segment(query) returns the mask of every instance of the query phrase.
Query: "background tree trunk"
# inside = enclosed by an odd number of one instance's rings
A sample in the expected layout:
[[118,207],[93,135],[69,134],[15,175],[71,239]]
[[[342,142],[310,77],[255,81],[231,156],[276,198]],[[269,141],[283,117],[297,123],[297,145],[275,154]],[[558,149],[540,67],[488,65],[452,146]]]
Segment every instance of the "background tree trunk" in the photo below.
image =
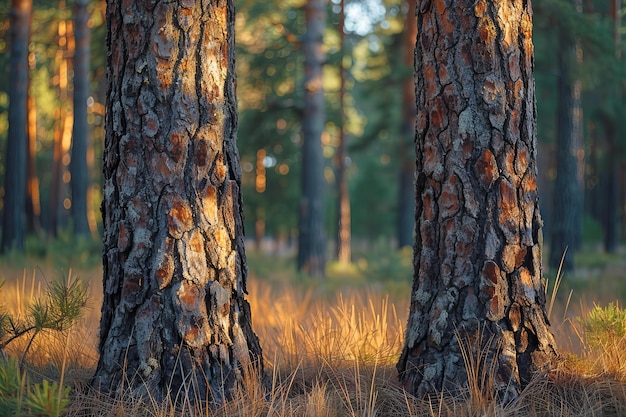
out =
[[340,12],[338,29],[340,40],[339,75],[340,79],[339,98],[339,116],[340,120],[339,141],[336,156],[337,208],[337,257],[340,264],[347,265],[351,263],[351,229],[350,198],[346,172],[347,168],[346,163],[346,158],[347,136],[345,126],[345,74],[346,70],[344,67],[345,45],[345,33],[344,29],[345,15],[345,0],[340,0]]
[[74,94],[73,98],[74,104],[74,117],[70,172],[71,172],[71,189],[72,193],[71,208],[74,236],[90,236],[90,230],[87,215],[87,195],[90,177],[87,160],[87,152],[89,145],[89,129],[87,117],[87,102],[89,95],[89,84],[90,30],[88,26],[89,14],[87,7],[90,0],[75,0],[74,11],[74,33],[75,43],[74,66]]
[[[37,136],[37,114],[34,96],[29,93],[28,100],[28,116],[27,169],[26,208],[25,212],[27,233],[41,234],[41,224],[40,220],[41,212],[40,199],[39,178],[37,174],[36,158]],[[34,53],[33,60],[29,64],[31,70],[34,66]]]
[[576,45],[564,35],[560,35],[559,40],[560,47],[558,52],[559,62],[557,129],[557,173],[554,192],[554,213],[551,230],[549,266],[554,270],[558,269],[564,253],[562,272],[574,272],[574,257],[580,242],[582,224],[583,202],[578,157],[582,144],[582,113],[580,99],[581,83],[572,75],[572,69],[576,64]]
[[[58,24],[58,47],[55,58],[58,74],[58,84],[59,110],[56,118],[53,136],[53,156],[51,181],[48,205],[49,210],[48,219],[48,232],[52,237],[56,237],[60,228],[66,226],[69,205],[68,201],[68,184],[71,179],[69,177],[68,168],[71,158],[69,153],[71,145],[73,115],[68,95],[69,74],[71,70],[71,62],[68,58],[74,54],[73,25],[71,21],[61,20]],[[65,9],[65,1],[59,1],[59,9]]]
[[[493,376],[482,386],[476,381],[480,389],[496,393],[504,403],[517,396],[536,370],[555,355],[555,342],[548,328],[541,272],[541,222],[537,198],[535,108],[531,7],[528,1],[463,0],[446,7],[444,2],[422,2],[418,7],[418,35],[416,51],[417,117],[416,239],[414,261],[415,269],[406,343],[398,364],[401,380],[407,390],[420,397],[428,393],[459,393],[468,383],[468,365],[477,372],[493,370]],[[464,357],[483,357],[482,366],[464,362]]]
[[[399,248],[407,246],[413,246],[415,222],[414,214],[415,206],[415,157],[413,144],[415,139],[416,108],[415,101],[415,79],[411,76],[404,81],[402,100],[403,117],[399,151],[399,162],[400,170],[399,174],[397,239]],[[413,68],[414,62],[414,50],[417,34],[416,7],[416,0],[408,0],[407,5],[407,13],[405,26],[403,34],[403,44],[404,62],[407,68]]]
[[323,37],[325,27],[326,5],[325,0],[308,0],[305,7],[306,23],[306,32],[303,42],[303,46],[305,61],[305,72],[304,87],[305,93],[304,114],[302,122],[303,132],[301,191],[301,197],[299,211],[299,223],[298,270],[303,270],[314,276],[324,276],[326,259],[325,224],[324,225],[325,209],[324,190],[325,186],[324,171],[324,158],[321,146],[321,137],[324,127],[325,120],[322,66],[324,62]]
[[13,249],[24,251],[25,225],[24,205],[26,201],[26,183],[27,145],[28,141],[27,132],[27,104],[29,81],[28,49],[32,14],[32,0],[11,0],[10,31],[10,59],[9,112],[8,116],[9,128],[7,146],[5,157],[5,184],[4,207],[1,248],[0,253]]
[[92,384],[106,392],[127,388],[137,395],[159,400],[183,396],[190,401],[207,398],[218,403],[231,397],[238,382],[251,370],[264,371],[258,337],[252,332],[249,305],[245,299],[247,270],[241,208],[241,173],[236,142],[237,115],[234,63],[234,8],[231,0],[161,2],[152,8],[149,3],[109,0],[107,11],[107,70],[108,74],[103,206],[104,232],[104,294],[100,334],[100,359]]

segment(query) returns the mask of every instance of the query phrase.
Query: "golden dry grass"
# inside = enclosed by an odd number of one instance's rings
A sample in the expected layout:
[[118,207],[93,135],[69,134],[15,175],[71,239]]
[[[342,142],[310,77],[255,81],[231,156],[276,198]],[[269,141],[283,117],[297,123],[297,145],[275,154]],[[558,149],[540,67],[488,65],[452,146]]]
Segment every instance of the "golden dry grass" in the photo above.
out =
[[[347,290],[332,295],[302,286],[269,284],[253,277],[249,284],[250,300],[254,328],[260,338],[272,387],[269,392],[265,392],[256,378],[246,381],[236,398],[219,409],[208,409],[201,405],[183,404],[175,407],[171,404],[143,403],[131,398],[107,398],[85,388],[97,361],[96,345],[101,295],[100,270],[77,272],[90,286],[90,303],[85,315],[71,331],[61,336],[50,333],[41,335],[26,358],[35,375],[56,379],[63,375],[64,383],[75,387],[67,416],[137,417],[142,416],[270,416],[301,417],[384,416],[626,416],[626,368],[622,363],[623,344],[600,350],[591,348],[586,342],[584,332],[575,317],[586,313],[584,305],[571,305],[565,312],[565,301],[556,304],[553,313],[553,328],[563,352],[563,359],[550,374],[531,383],[516,402],[502,407],[477,389],[470,390],[461,398],[434,397],[420,400],[408,396],[398,385],[395,363],[402,346],[411,284],[406,284],[405,299],[395,299],[372,286],[362,286],[357,290]],[[31,300],[41,295],[46,283],[56,272],[38,270],[22,271],[3,269],[1,278],[7,281],[1,291],[2,303],[12,314],[24,314]],[[12,354],[18,354],[24,345],[14,344]],[[467,362],[476,367],[480,358],[468,358]],[[484,377],[476,372],[476,378]]]

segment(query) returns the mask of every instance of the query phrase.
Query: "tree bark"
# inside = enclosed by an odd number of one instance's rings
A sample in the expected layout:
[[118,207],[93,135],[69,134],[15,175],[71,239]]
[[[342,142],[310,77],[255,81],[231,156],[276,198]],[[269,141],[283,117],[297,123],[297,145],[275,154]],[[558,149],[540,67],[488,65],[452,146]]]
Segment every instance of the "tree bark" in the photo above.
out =
[[[415,91],[415,81],[413,77],[408,77],[404,82],[402,100],[402,107],[403,111],[401,137],[399,147],[399,177],[397,234],[398,246],[400,248],[413,245],[415,222],[414,216],[415,204],[415,157],[413,145],[415,138],[416,106]],[[416,0],[410,0],[406,3],[408,7],[403,37],[404,62],[407,68],[413,68],[415,58],[414,50],[417,34],[416,7]]]
[[[541,222],[537,196],[535,101],[533,74],[532,15],[530,2],[523,0],[465,0],[449,3],[442,1],[423,1],[418,4],[418,36],[416,49],[417,115],[416,239],[414,258],[415,271],[406,340],[397,368],[405,388],[416,396],[443,392],[457,394],[468,385],[469,370],[491,372],[482,390],[496,394],[501,401],[507,402],[516,397],[535,372],[556,355],[555,342],[548,328],[541,272]],[[478,366],[466,358],[483,358]]]
[[90,231],[87,214],[87,194],[89,186],[89,172],[87,158],[87,153],[89,145],[89,129],[87,117],[87,102],[89,95],[89,80],[90,30],[88,26],[89,14],[87,7],[90,0],[76,0],[74,7],[74,33],[75,43],[74,66],[74,94],[73,98],[74,104],[74,118],[70,168],[72,199],[71,211],[73,223],[73,232],[75,236],[90,236]]
[[304,87],[305,93],[304,114],[302,122],[303,132],[301,191],[301,195],[299,211],[299,225],[298,270],[303,270],[313,276],[321,277],[325,275],[326,251],[324,215],[325,211],[324,191],[325,187],[324,172],[324,158],[321,145],[321,137],[325,124],[324,97],[322,79],[322,66],[324,62],[323,39],[323,34],[325,26],[326,4],[325,0],[308,0],[305,7],[306,23],[306,32],[303,42],[303,46],[305,61],[305,72]]
[[28,50],[32,13],[32,0],[12,0],[11,4],[10,29],[10,73],[9,98],[10,102],[8,113],[9,128],[5,160],[4,209],[1,246],[0,253],[14,249],[24,251],[25,223],[24,206],[26,199],[27,130],[28,121],[27,116],[27,104],[29,80]]
[[236,144],[237,113],[234,62],[234,6],[231,0],[191,1],[150,3],[109,0],[107,11],[107,106],[104,169],[104,200],[102,208],[104,224],[104,289],[99,350],[101,355],[92,384],[102,390],[112,392],[127,388],[135,395],[161,400],[167,397],[221,402],[232,397],[242,378],[263,370],[261,348],[251,326],[250,307],[245,299],[247,270],[242,219],[241,172]]

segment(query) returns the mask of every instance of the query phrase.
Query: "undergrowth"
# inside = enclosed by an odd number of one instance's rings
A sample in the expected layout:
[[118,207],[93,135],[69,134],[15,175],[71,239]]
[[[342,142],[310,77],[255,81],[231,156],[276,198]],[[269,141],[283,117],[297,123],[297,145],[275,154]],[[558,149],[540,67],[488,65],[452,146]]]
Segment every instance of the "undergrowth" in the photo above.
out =
[[[97,359],[95,335],[101,298],[100,272],[94,270],[89,287],[82,287],[80,294],[90,297],[90,304],[81,306],[82,315],[73,316],[74,327],[61,326],[41,329],[29,344],[35,329],[5,346],[8,358],[0,367],[0,415],[133,417],[216,416],[281,416],[290,417],[389,416],[615,416],[626,415],[626,370],[622,358],[625,345],[626,313],[617,303],[569,313],[554,294],[555,282],[549,297],[553,325],[559,330],[562,359],[549,373],[531,382],[518,399],[504,406],[486,393],[492,368],[481,350],[473,348],[469,340],[464,343],[464,358],[470,378],[466,391],[455,397],[439,395],[419,400],[407,394],[399,384],[395,364],[402,346],[410,293],[410,276],[403,282],[396,278],[376,281],[373,270],[383,275],[393,275],[406,266],[392,266],[390,259],[404,259],[404,253],[380,260],[381,264],[366,275],[353,268],[348,271],[355,288],[339,287],[338,277],[329,277],[328,282],[309,286],[306,277],[288,282],[290,262],[270,262],[252,254],[253,266],[248,288],[254,329],[260,338],[271,387],[267,391],[254,376],[243,382],[233,400],[216,408],[200,402],[177,404],[152,400],[141,401],[126,393],[111,399],[87,387]],[[50,272],[39,271],[31,276],[7,276],[0,303],[4,314],[22,320],[21,330],[33,326],[25,317],[49,304],[47,300],[57,284],[44,282]],[[75,281],[65,279],[65,294]],[[268,279],[258,277],[258,273],[274,274]],[[367,261],[371,265],[377,262],[376,256]],[[563,346],[572,347],[570,354]],[[0,342],[6,342],[6,332]]]

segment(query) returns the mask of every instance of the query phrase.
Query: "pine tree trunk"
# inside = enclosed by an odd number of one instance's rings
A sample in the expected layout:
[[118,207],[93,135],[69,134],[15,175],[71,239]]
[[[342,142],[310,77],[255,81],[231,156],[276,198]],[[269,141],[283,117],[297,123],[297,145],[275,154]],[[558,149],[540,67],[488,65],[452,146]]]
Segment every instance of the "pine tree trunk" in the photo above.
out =
[[11,4],[10,29],[10,70],[9,97],[10,103],[8,113],[9,129],[5,159],[4,209],[0,253],[13,249],[24,251],[25,226],[24,205],[26,201],[27,125],[27,102],[29,81],[28,50],[32,9],[32,0],[12,0]]
[[[74,45],[73,36],[73,26],[71,21],[60,20],[58,24],[58,47],[55,59],[58,69],[58,90],[59,110],[55,122],[53,137],[53,158],[50,191],[48,205],[48,232],[52,237],[56,237],[60,228],[65,227],[67,222],[67,212],[68,178],[67,169],[70,158],[69,153],[71,142],[73,115],[68,97],[69,74],[72,69],[68,58],[75,52],[70,48]],[[59,7],[62,11],[65,7],[65,1],[59,1]]]
[[[532,20],[530,3],[523,0],[460,0],[447,7],[443,1],[421,2],[418,6],[418,35],[416,52],[417,116],[416,238],[414,260],[415,269],[406,343],[397,366],[405,389],[417,396],[442,392],[457,394],[473,382],[505,403],[516,397],[537,370],[556,355],[555,342],[548,328],[541,272],[541,223],[537,195],[535,103],[533,70]],[[468,367],[477,372],[485,371],[489,377],[481,387],[480,381],[470,381]],[[474,365],[467,358],[477,358],[482,355],[482,366]]]
[[346,173],[347,169],[346,158],[347,136],[345,126],[345,71],[343,58],[345,54],[345,34],[344,30],[345,12],[345,0],[340,0],[340,12],[338,28],[340,39],[339,75],[340,79],[339,98],[340,127],[339,136],[339,143],[336,156],[337,209],[337,258],[339,263],[343,265],[347,265],[351,263],[351,222],[350,199]]
[[167,398],[205,399],[219,403],[230,398],[243,377],[255,370],[262,374],[263,368],[259,342],[251,327],[250,307],[245,299],[247,269],[242,221],[241,176],[236,140],[237,116],[234,63],[234,8],[231,0],[160,2],[152,8],[149,3],[109,0],[107,10],[108,82],[104,175],[104,202],[102,208],[104,224],[104,294],[99,344],[100,359],[92,384],[106,392],[128,389],[135,395],[161,400]]
[[89,95],[89,68],[90,46],[90,30],[88,26],[89,14],[87,7],[89,0],[76,0],[74,8],[74,30],[75,42],[74,67],[74,114],[73,133],[71,155],[71,183],[72,199],[71,211],[73,223],[73,231],[75,236],[90,236],[90,230],[87,215],[87,195],[89,184],[89,173],[87,159],[87,152],[89,145],[89,128],[87,118],[87,102]]
[[[404,82],[402,100],[403,117],[402,122],[402,128],[399,149],[399,180],[398,203],[397,239],[399,248],[413,245],[415,221],[414,217],[415,201],[415,186],[414,182],[415,174],[415,159],[414,148],[416,115],[415,94],[415,80],[410,76]],[[409,0],[405,26],[403,36],[404,62],[407,68],[413,68],[414,62],[414,50],[417,33],[416,10],[416,0]]]
[[574,47],[564,34],[560,38],[559,62],[558,105],[557,170],[557,174],[555,183],[553,219],[550,246],[550,267],[555,270],[559,267],[563,257],[562,272],[574,272],[574,257],[580,238],[582,223],[582,192],[578,175],[578,155],[582,133],[580,111],[580,85],[574,80],[570,69],[574,64]]
[[28,118],[27,165],[26,169],[27,173],[26,204],[25,214],[26,216],[26,228],[28,233],[33,233],[37,235],[41,235],[41,212],[40,199],[39,178],[37,174],[36,158],[37,136],[37,115],[35,102],[35,98],[29,92],[28,103]]
[[303,46],[305,61],[305,75],[304,86],[305,94],[304,113],[302,122],[303,134],[301,188],[301,195],[299,211],[299,225],[298,270],[303,270],[311,275],[320,277],[325,275],[326,251],[324,215],[325,210],[324,191],[325,186],[324,173],[324,159],[321,144],[321,138],[325,121],[322,67],[324,61],[323,40],[323,34],[325,27],[326,4],[324,0],[308,0],[305,7],[306,23],[306,32],[303,42]]

